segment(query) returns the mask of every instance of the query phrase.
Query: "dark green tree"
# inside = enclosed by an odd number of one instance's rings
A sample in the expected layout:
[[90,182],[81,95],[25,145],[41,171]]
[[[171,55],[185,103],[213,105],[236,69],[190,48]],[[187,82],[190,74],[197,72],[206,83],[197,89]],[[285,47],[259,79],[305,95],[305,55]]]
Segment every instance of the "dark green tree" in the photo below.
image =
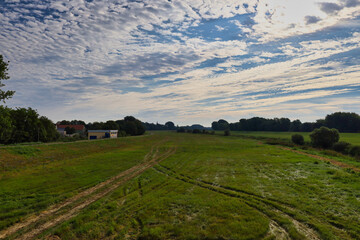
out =
[[[0,55],[0,87],[1,88],[5,86],[1,81],[4,80],[8,80],[9,78],[7,71],[8,71],[8,63],[10,62],[5,62],[2,55]],[[5,100],[12,97],[14,95],[15,91],[9,91],[11,90],[5,91],[0,89],[0,100],[1,102],[2,100],[5,104]]]
[[339,141],[339,133],[337,129],[330,129],[326,127],[321,127],[319,128],[314,130],[310,135],[312,145],[316,147],[328,148],[332,147],[335,143]]
[[88,125],[88,129],[91,130],[103,130],[105,126],[105,123],[101,122],[92,122],[94,123],[89,123]]
[[40,129],[39,136],[41,142],[49,142],[57,140],[59,137],[60,136],[55,127],[54,123],[46,117],[42,116],[39,119],[41,127]]
[[297,120],[292,121],[290,125],[290,131],[293,132],[300,132],[302,123],[301,122],[301,121],[297,119]]
[[137,135],[137,126],[135,122],[136,121],[125,121],[125,131],[127,134],[132,136]]
[[11,114],[13,122],[13,124],[15,127],[12,133],[11,141],[14,143],[27,142],[36,142],[40,140],[39,137],[41,126],[38,113],[34,109],[30,108],[16,108],[18,109],[13,109],[11,110]]
[[326,116],[325,121],[326,126],[330,128],[336,128],[341,132],[360,132],[360,117],[359,115],[355,113],[343,112],[335,112],[337,113],[330,114]]
[[215,120],[212,124],[212,129],[215,130],[224,130],[229,129],[229,124],[226,120],[222,119],[221,119],[216,122]]
[[292,142],[299,145],[304,145],[305,141],[304,143],[304,137],[302,135],[298,134],[293,134],[291,138]]
[[12,119],[11,114],[11,109],[10,109],[6,107],[0,106],[0,144],[6,144],[10,142],[11,140],[12,132],[14,128]]
[[114,121],[112,120],[107,121],[104,125],[104,129],[107,130],[117,130],[119,129],[119,125]]
[[65,129],[67,135],[68,134],[74,134],[76,132],[75,128],[67,126]]
[[175,130],[176,128],[175,129],[175,124],[173,122],[169,121],[165,123],[165,126],[170,130]]

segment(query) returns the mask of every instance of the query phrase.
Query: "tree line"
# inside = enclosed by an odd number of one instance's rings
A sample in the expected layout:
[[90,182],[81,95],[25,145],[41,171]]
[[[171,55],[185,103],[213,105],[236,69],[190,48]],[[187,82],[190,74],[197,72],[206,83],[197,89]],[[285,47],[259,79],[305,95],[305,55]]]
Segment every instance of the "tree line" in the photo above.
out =
[[88,123],[86,126],[87,130],[118,130],[118,136],[123,136],[132,135],[130,136],[142,135],[144,134],[146,130],[142,122],[134,117],[132,116],[128,116],[121,120],[111,120],[104,122],[98,122]]
[[222,119],[212,122],[212,130],[250,131],[267,131],[288,132],[286,131],[295,132],[311,132],[315,129],[322,127],[335,128],[342,132],[355,133],[360,132],[360,117],[358,114],[349,112],[334,112],[336,113],[329,114],[323,119],[319,119],[314,122],[306,122],[302,123],[299,119],[292,121],[287,118],[276,118],[270,119],[259,117],[255,117],[248,119],[240,119],[239,122],[232,123],[228,123],[226,120]]
[[44,116],[39,116],[35,109],[29,108],[20,108],[12,109],[4,106],[0,106],[0,144],[7,144],[27,142],[47,142],[56,141],[60,136],[55,127],[53,122]]

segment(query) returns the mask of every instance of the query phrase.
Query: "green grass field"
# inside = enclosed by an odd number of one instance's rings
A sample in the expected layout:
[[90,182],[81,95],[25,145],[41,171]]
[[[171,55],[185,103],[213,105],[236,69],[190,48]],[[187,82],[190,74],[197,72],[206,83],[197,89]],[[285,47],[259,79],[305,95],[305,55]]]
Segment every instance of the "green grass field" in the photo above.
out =
[[[261,144],[257,141],[233,136],[206,135],[181,133],[157,132],[149,136],[99,141],[0,149],[0,157],[2,169],[0,181],[0,233],[18,222],[22,222],[55,204],[63,201],[123,171],[150,159],[158,160],[127,179],[120,178],[109,185],[73,202],[59,211],[8,236],[7,239],[15,239],[47,222],[55,222],[57,216],[64,216],[82,202],[103,191],[110,190],[97,199],[51,227],[39,232],[36,238],[46,238],[56,236],[62,239],[360,239],[360,174],[351,170],[334,166],[326,162],[281,149],[276,146]],[[357,161],[346,158],[346,163],[356,166]]]
[[[286,139],[290,140],[292,135],[295,134],[300,134],[304,137],[305,141],[311,142],[310,141],[309,132],[273,132],[255,131],[251,132],[241,131],[232,131],[231,134],[234,135],[240,135],[249,136],[262,137],[277,138]],[[360,133],[340,133],[340,141],[343,141],[348,142],[354,145],[360,145]]]

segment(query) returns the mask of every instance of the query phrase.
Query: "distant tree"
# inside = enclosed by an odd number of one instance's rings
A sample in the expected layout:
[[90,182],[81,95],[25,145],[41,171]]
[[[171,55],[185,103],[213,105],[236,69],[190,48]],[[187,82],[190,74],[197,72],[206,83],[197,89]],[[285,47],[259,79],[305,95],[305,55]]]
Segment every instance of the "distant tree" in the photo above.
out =
[[112,120],[107,121],[104,125],[104,129],[107,130],[117,130],[119,129],[119,125],[114,121]]
[[292,142],[299,145],[304,145],[305,141],[304,143],[304,137],[302,135],[298,134],[293,134],[291,138]]
[[293,132],[300,132],[301,130],[301,125],[302,125],[301,121],[297,119],[297,120],[292,121],[290,125],[290,131]]
[[175,130],[176,128],[175,129],[175,124],[173,122],[169,121],[165,123],[165,126],[170,130]]
[[101,122],[92,122],[94,123],[89,123],[88,125],[88,129],[91,130],[104,130],[105,126],[105,123]]
[[240,122],[237,122],[233,123],[229,123],[229,129],[232,131],[240,131],[241,130],[241,126]]
[[28,108],[19,108],[15,109],[11,109],[11,115],[14,127],[14,129],[12,132],[11,142],[13,143],[30,142],[36,142],[39,140],[39,136],[41,128],[41,124],[39,120],[39,116],[35,109]]
[[213,130],[218,130],[219,129],[219,125],[217,121],[212,122],[212,125],[211,126]]
[[60,136],[55,127],[54,123],[46,117],[42,116],[39,118],[40,124],[39,140],[42,142],[49,142],[57,140]]
[[229,124],[226,120],[222,119],[221,119],[216,122],[215,120],[212,124],[212,129],[215,130],[224,130],[229,129]]
[[319,129],[315,129],[310,135],[312,145],[316,147],[328,148],[332,147],[335,143],[339,141],[339,133],[337,129],[330,129],[326,127],[320,127]]
[[121,120],[117,120],[116,122],[119,126],[119,130],[121,131],[125,131],[127,135],[133,135],[131,136],[138,135],[142,135],[144,134],[146,130],[144,124],[139,120],[132,116],[128,116]]
[[185,132],[185,128],[181,127],[177,129],[177,132],[182,133],[183,133]]
[[326,121],[323,119],[317,119],[319,120],[315,120],[317,121],[313,124],[314,128],[319,128],[323,126],[326,126]]
[[124,121],[134,121],[137,119],[135,117],[131,116],[126,116],[124,119]]
[[201,133],[201,130],[199,129],[194,129],[193,128],[192,133],[197,134]]
[[332,128],[336,128],[341,132],[360,132],[360,117],[359,115],[355,113],[343,112],[335,112],[335,113],[327,115],[325,119],[325,123],[327,127]]
[[224,132],[224,136],[230,136],[230,131],[229,130],[225,130]]
[[306,122],[302,124],[301,127],[301,132],[312,132],[314,129],[314,124],[310,122]]
[[12,119],[11,114],[11,109],[10,109],[6,107],[0,106],[0,144],[6,144],[10,142],[11,142],[12,132],[14,128]]
[[57,123],[60,125],[70,125],[71,123],[71,122],[67,120],[63,120]]
[[75,128],[67,126],[65,129],[67,135],[68,134],[74,134],[76,132]]
[[133,136],[137,135],[137,127],[135,121],[125,121],[125,132],[129,135]]
[[[8,80],[9,78],[7,71],[8,71],[8,63],[10,62],[5,62],[2,55],[0,55],[0,88],[4,87],[5,86],[2,82],[2,80]],[[15,91],[9,91],[11,90],[5,91],[0,89],[0,101],[4,102],[5,104],[5,100],[10,98],[14,95]]]
[[69,122],[71,123],[69,124],[74,125],[84,125],[85,127],[86,123],[84,121],[80,120],[73,120]]
[[140,120],[136,119],[135,123],[137,127],[137,135],[143,135],[146,131],[145,127],[144,126]]

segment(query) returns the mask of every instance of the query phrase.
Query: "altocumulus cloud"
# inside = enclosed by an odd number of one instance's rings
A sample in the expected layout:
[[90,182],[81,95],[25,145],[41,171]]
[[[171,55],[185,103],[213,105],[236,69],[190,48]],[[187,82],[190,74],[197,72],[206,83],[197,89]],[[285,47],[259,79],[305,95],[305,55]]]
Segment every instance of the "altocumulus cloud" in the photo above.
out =
[[360,89],[360,63],[358,58],[360,37],[360,4],[358,0],[337,1],[333,0],[316,1],[256,0],[205,1],[179,0],[117,1],[113,0],[101,1],[74,0],[70,1],[15,1],[5,0],[0,3],[0,52],[10,63],[11,80],[7,82],[7,87],[18,92],[9,103],[13,106],[33,107],[54,120],[79,118],[88,121],[117,119],[127,115],[134,115],[146,121],[162,121],[173,120],[180,124],[201,123],[208,126],[213,119],[226,117],[233,122],[244,117],[258,115],[269,117],[282,116],[312,120],[332,111],[344,110],[360,111],[360,103],[355,101]]

